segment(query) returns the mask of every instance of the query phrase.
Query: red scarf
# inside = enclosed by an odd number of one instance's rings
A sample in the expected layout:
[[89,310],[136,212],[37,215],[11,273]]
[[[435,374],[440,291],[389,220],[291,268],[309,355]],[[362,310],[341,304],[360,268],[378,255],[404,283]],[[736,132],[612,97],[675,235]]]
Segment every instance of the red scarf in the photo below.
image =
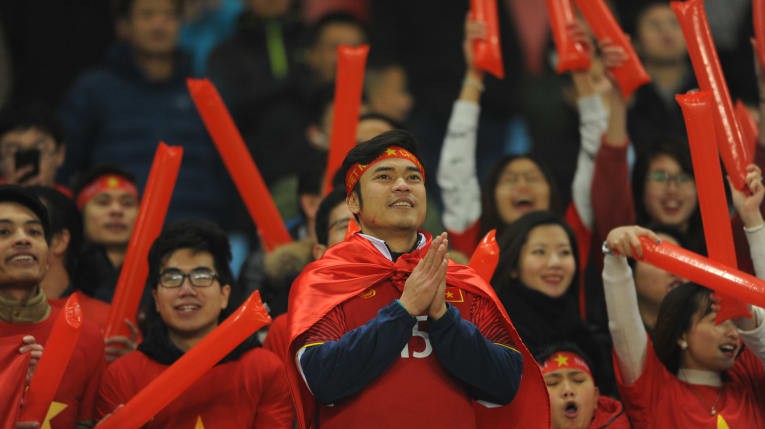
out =
[[[338,305],[362,292],[372,285],[389,278],[405,280],[430,247],[431,237],[426,234],[427,243],[419,249],[403,255],[395,262],[388,259],[367,239],[356,234],[349,239],[330,248],[321,259],[308,265],[294,282],[290,291],[288,321],[290,352],[292,357],[294,341]],[[515,346],[523,355],[524,366],[521,385],[513,401],[506,406],[489,409],[477,404],[475,409],[479,429],[493,429],[507,426],[529,428],[550,428],[549,396],[538,366],[518,335],[510,319],[491,286],[487,283],[471,268],[448,261],[447,286],[459,288],[491,300],[498,309],[513,340]],[[304,429],[310,427],[310,420],[315,413],[316,404],[297,370],[295,362],[287,364],[291,391],[296,404],[299,428]]]

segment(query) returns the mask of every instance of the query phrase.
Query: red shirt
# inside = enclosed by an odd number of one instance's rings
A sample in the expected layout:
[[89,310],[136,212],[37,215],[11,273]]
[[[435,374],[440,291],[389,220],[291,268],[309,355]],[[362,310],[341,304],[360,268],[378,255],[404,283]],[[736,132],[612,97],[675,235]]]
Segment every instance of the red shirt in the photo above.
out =
[[[239,359],[219,364],[211,369],[156,415],[144,428],[238,428],[291,429],[293,425],[293,409],[283,365],[279,359],[267,350],[256,348],[245,353]],[[140,351],[134,351],[122,357],[109,366],[103,378],[98,396],[97,409],[99,417],[112,412],[117,405],[126,403],[168,367],[152,360]]]
[[[412,338],[409,345],[410,361],[396,363],[381,378],[392,376],[403,379],[404,374],[415,374],[414,366],[421,368],[416,378],[407,379],[405,384],[420,394],[407,396],[413,401],[404,405],[409,412],[403,412],[387,404],[400,399],[392,396],[403,389],[397,387],[385,396],[382,392],[371,392],[369,396],[385,397],[385,401],[373,404],[365,398],[366,392],[360,393],[360,399],[375,409],[361,409],[383,415],[399,414],[396,427],[414,426],[417,419],[428,419],[424,427],[433,427],[433,421],[447,414],[452,416],[460,410],[477,420],[476,428],[495,428],[500,422],[511,420],[524,428],[549,427],[549,397],[543,380],[533,357],[524,346],[492,288],[473,269],[450,262],[447,272],[447,292],[460,293],[468,309],[474,302],[484,310],[465,310],[462,316],[473,314],[481,324],[486,321],[477,315],[491,308],[495,311],[502,330],[523,355],[524,365],[522,381],[515,399],[508,405],[497,408],[487,409],[480,405],[468,411],[465,405],[473,406],[466,392],[462,392],[462,404],[456,405],[457,391],[451,379],[444,379],[442,371],[426,359],[415,359],[414,353],[426,353],[425,345],[417,338]],[[349,307],[351,320],[346,322],[346,328],[357,325],[365,316],[400,296],[400,291],[406,278],[429,248],[430,240],[421,248],[400,257],[394,262],[386,258],[365,238],[357,234],[345,241],[330,248],[321,259],[308,265],[292,286],[290,294],[288,320],[291,354],[305,342],[297,339],[324,319],[333,320],[335,308]],[[295,362],[291,361],[288,368],[293,396],[298,403],[298,423],[301,428],[307,427],[314,413],[316,403],[300,377]],[[452,410],[440,404],[441,395],[448,395],[450,405],[459,408]],[[374,298],[379,293],[378,299],[386,302],[373,305],[362,300]],[[417,325],[412,337],[424,335],[422,324]],[[432,386],[449,386],[446,392],[434,392]],[[385,381],[372,383],[369,387],[386,386]],[[460,427],[451,420],[445,427]],[[431,389],[420,385],[424,381]],[[373,296],[369,286],[375,290]]]
[[[727,373],[730,379],[724,382],[722,389],[709,386],[688,384],[680,380],[659,361],[649,339],[643,372],[633,385],[625,386],[622,382],[618,364],[614,365],[623,402],[634,428],[684,428],[717,429],[725,427],[754,429],[765,428],[765,375],[762,362],[746,348],[736,360],[734,365]],[[717,415],[711,415],[710,408],[716,403]],[[723,420],[727,426],[722,425]]]
[[630,423],[625,413],[622,404],[617,400],[604,396],[599,396],[596,410],[592,422],[589,427],[593,429],[607,428],[612,429],[630,429],[631,427]]
[[21,336],[13,336],[0,338],[0,428],[7,429],[14,428],[19,410],[20,403],[25,387],[26,374],[29,367],[29,353],[21,354],[18,349],[23,345]]
[[[104,341],[97,326],[88,320],[84,320],[82,326],[79,339],[47,415],[54,414],[50,421],[50,429],[70,429],[75,427],[78,421],[95,420],[95,399],[100,378],[105,366],[104,353]],[[0,321],[0,336],[3,337],[33,335],[38,343],[45,345],[59,311],[57,308],[51,308],[51,313],[44,321],[36,323],[9,323]]]
[[287,314],[285,313],[276,317],[270,324],[266,338],[263,343],[263,348],[269,350],[275,354],[286,364],[289,355],[288,351],[289,343],[289,334],[287,328]]

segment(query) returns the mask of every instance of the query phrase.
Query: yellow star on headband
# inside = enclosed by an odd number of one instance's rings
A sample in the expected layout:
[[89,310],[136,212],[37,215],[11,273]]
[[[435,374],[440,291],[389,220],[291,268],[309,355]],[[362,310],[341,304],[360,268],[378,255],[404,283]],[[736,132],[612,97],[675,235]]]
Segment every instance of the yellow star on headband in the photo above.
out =
[[106,183],[107,187],[114,188],[118,186],[119,184],[119,179],[113,176],[111,176],[107,178]]
[[390,156],[396,155],[396,150],[389,148],[387,150],[386,148],[386,153],[389,157]]
[[558,354],[554,360],[558,365],[558,367],[568,366],[568,357],[561,355],[563,354]]

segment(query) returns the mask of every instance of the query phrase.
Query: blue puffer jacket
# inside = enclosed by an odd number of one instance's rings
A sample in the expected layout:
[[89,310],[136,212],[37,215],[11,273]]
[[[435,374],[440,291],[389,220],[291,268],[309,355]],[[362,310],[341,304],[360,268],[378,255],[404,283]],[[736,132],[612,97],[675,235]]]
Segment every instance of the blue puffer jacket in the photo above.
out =
[[115,163],[136,175],[140,190],[144,188],[158,142],[163,141],[170,145],[181,145],[184,149],[183,161],[168,215],[168,220],[192,216],[225,223],[228,203],[234,195],[230,180],[186,89],[185,78],[190,75],[189,64],[179,57],[173,77],[164,82],[150,82],[133,61],[129,47],[125,45],[115,45],[109,50],[104,66],[82,75],[74,85],[61,108],[61,115],[65,126],[67,150],[66,162],[60,173],[63,184],[76,174],[105,163]]

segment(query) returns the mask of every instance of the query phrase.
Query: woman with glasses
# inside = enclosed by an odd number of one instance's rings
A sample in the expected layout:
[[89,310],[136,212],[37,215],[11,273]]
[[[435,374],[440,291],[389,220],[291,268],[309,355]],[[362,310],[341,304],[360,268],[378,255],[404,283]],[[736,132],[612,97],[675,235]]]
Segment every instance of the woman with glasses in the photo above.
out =
[[[226,235],[218,226],[207,222],[185,221],[171,225],[154,241],[149,254],[149,277],[154,303],[147,317],[147,332],[137,351],[132,352],[115,361],[104,376],[98,395],[97,410],[100,416],[106,416],[119,405],[125,403],[214,329],[229,313],[229,300],[233,275],[229,267],[231,252]],[[284,367],[278,357],[269,351],[255,346],[256,342],[251,338],[240,345],[155,416],[144,428],[201,427],[292,428],[293,414]]]

